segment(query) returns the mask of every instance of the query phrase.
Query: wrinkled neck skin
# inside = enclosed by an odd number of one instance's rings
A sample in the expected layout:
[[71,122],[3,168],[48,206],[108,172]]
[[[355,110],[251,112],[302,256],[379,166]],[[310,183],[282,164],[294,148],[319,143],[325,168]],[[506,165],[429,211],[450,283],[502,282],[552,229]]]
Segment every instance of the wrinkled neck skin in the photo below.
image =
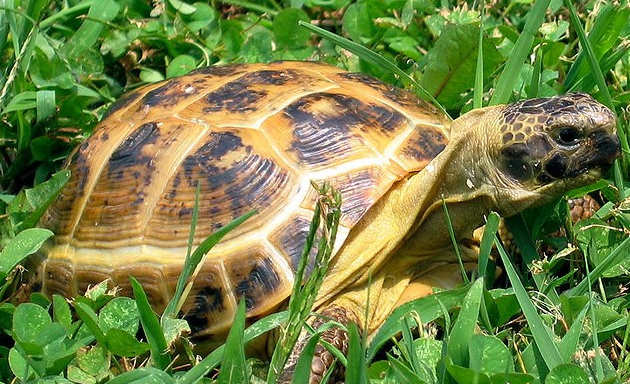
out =
[[[492,143],[497,142],[496,136],[500,135],[496,122],[504,106],[499,106],[474,111],[454,121],[451,130],[451,139],[446,149],[432,163],[439,174],[435,179],[437,190],[430,194],[431,200],[425,202],[426,209],[420,211],[417,219],[400,250],[399,255],[414,257],[430,256],[433,262],[437,253],[452,258],[452,242],[449,234],[442,200],[446,203],[457,241],[471,236],[472,231],[485,223],[486,216],[492,211],[496,211],[503,217],[511,216],[542,198],[537,193],[526,191],[514,181],[500,172],[495,161],[498,149]],[[413,177],[409,179],[410,197],[424,192],[421,185]],[[447,252],[436,252],[443,249]],[[421,176],[422,172],[415,176]]]

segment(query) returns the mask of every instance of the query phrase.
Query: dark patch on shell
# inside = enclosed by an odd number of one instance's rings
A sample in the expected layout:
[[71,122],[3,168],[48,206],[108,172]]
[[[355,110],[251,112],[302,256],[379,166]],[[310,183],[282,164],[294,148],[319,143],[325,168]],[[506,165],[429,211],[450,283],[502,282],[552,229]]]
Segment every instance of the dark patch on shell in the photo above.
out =
[[[288,172],[279,166],[272,160],[253,153],[251,147],[244,145],[240,137],[230,132],[212,132],[208,141],[195,152],[184,159],[179,174],[175,176],[171,185],[168,189],[170,198],[175,198],[177,194],[177,187],[182,180],[192,187],[196,187],[198,182],[202,182],[202,192],[208,199],[207,204],[200,205],[200,216],[209,219],[211,223],[216,222],[226,222],[219,218],[235,218],[253,209],[268,207],[274,200],[278,194],[284,191],[289,181]],[[228,162],[224,158],[228,153],[231,154]]]
[[223,156],[232,151],[236,151],[243,146],[242,139],[238,136],[231,132],[218,132],[211,134],[211,139],[201,147],[199,149],[197,153],[204,157],[212,158],[220,161]]
[[199,91],[196,87],[185,81],[185,76],[180,78],[174,78],[168,81],[164,84],[148,92],[142,99],[140,105],[144,107],[160,106],[166,108],[180,103],[182,99],[193,96],[199,93]]
[[234,290],[237,300],[244,298],[246,307],[248,311],[259,306],[266,296],[274,292],[277,288],[281,281],[280,277],[274,267],[270,259],[264,257],[256,263],[245,278],[237,282]]
[[[271,240],[289,260],[293,271],[296,272],[309,231],[311,221],[297,215],[287,222],[283,227],[279,228],[273,236]],[[318,247],[318,242],[316,239],[309,254],[306,268],[305,277],[308,277],[313,269]],[[318,233],[322,232],[318,230]]]
[[405,156],[411,157],[417,161],[422,161],[431,160],[446,148],[447,143],[447,139],[439,130],[427,127],[423,127],[418,130],[415,135],[405,146],[402,152]]
[[112,154],[109,160],[108,169],[108,176],[115,178],[121,178],[125,170],[129,169],[135,165],[141,164],[151,169],[152,163],[152,157],[147,155],[143,154],[142,149],[144,146],[155,143],[159,136],[159,131],[156,123],[152,122],[142,125],[134,131],[122,142]]
[[195,296],[194,301],[194,305],[183,318],[189,323],[193,335],[202,331],[208,327],[208,318],[207,314],[210,312],[219,312],[225,310],[223,288],[221,287],[206,286],[199,291]]
[[364,84],[374,89],[382,94],[387,98],[401,105],[432,109],[434,108],[407,91],[402,90],[390,84],[384,82],[371,76],[361,73],[350,73],[344,72],[339,74],[340,77],[359,83]]
[[206,98],[206,102],[208,103],[208,107],[203,108],[203,113],[213,113],[225,110],[234,113],[238,112],[243,113],[256,111],[258,107],[258,100],[266,96],[268,91],[259,91],[248,89],[247,86],[237,83],[229,83],[218,90],[209,94]]
[[380,129],[382,133],[389,135],[406,122],[406,118],[395,110],[383,105],[368,103],[346,95],[322,92],[302,97],[286,107],[283,111],[284,116],[289,120],[289,125],[293,127],[293,138],[290,149],[296,153],[301,163],[307,165],[314,165],[325,164],[351,150],[354,143],[361,138],[353,132],[359,130],[366,132],[375,129]]
[[77,149],[70,159],[70,164],[74,169],[72,173],[73,176],[78,178],[77,181],[77,189],[78,193],[82,195],[91,171],[87,161],[87,151],[89,147],[89,143],[90,142],[86,141]]
[[224,110],[234,113],[243,113],[256,111],[261,99],[267,95],[269,91],[262,89],[252,89],[253,87],[261,85],[283,85],[298,80],[298,74],[292,70],[259,70],[261,71],[252,72],[222,86],[216,90],[206,95],[205,99],[208,106],[203,108],[203,113],[212,113]]
[[192,217],[192,208],[188,207],[182,207],[178,212],[178,216],[180,219],[184,218],[188,218]]
[[[314,165],[329,162],[332,157],[351,150],[350,146],[353,136],[351,128],[360,122],[359,116],[349,113],[339,106],[348,98],[342,95],[323,93],[319,93],[303,97],[285,108],[283,112],[286,118],[290,120],[293,127],[293,138],[290,149],[297,154],[301,164]],[[332,105],[330,110],[335,112],[335,115],[317,113],[309,109],[314,103],[324,100]]]
[[102,120],[110,116],[120,110],[128,106],[138,99],[142,94],[141,90],[138,91],[126,93],[113,103],[112,103],[107,111],[103,115]]
[[245,72],[246,67],[241,64],[227,64],[225,65],[211,66],[200,68],[192,71],[187,75],[195,75],[200,74],[218,76],[224,76],[235,75],[240,74]]

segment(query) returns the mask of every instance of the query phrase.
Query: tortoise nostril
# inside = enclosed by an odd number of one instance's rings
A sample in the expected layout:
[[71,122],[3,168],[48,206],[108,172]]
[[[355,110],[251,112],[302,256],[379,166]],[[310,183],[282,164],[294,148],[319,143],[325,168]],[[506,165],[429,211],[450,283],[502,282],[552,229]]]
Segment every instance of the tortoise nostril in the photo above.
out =
[[620,142],[619,138],[615,135],[611,135],[608,140],[601,144],[602,152],[606,155],[605,159],[606,165],[612,165],[617,158],[621,155]]

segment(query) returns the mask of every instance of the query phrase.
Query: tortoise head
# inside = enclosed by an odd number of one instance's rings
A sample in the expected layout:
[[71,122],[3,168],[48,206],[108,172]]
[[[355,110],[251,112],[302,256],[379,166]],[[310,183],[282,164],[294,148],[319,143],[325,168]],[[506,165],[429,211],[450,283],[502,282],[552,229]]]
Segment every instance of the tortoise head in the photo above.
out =
[[498,123],[500,134],[498,157],[499,170],[506,176],[516,181],[529,190],[544,190],[548,193],[555,189],[560,194],[573,187],[596,180],[606,172],[620,153],[619,141],[615,133],[616,117],[612,111],[586,94],[576,93],[556,97],[532,99],[507,105],[499,115]]
[[[453,122],[456,133],[467,131],[472,135],[464,135],[460,141],[478,142],[464,145],[469,152],[477,151],[475,162],[468,162],[470,169],[477,169],[475,186],[486,186],[484,194],[491,195],[497,208],[505,215],[513,214],[530,205],[538,205],[560,196],[571,189],[597,180],[607,171],[620,153],[620,144],[615,132],[617,119],[612,111],[586,94],[576,93],[556,97],[532,99],[507,105],[484,108],[472,111]],[[485,175],[481,181],[477,178],[479,174]],[[480,149],[487,156],[479,156]],[[479,148],[478,137],[483,142]]]

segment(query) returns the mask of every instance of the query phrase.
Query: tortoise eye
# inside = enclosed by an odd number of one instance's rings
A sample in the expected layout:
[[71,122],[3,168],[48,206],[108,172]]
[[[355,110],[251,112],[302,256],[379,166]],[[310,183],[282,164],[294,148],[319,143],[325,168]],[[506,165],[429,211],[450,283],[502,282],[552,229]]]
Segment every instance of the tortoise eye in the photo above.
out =
[[566,127],[559,130],[557,138],[557,142],[563,145],[574,145],[581,139],[581,134],[579,130],[575,128],[570,127]]

